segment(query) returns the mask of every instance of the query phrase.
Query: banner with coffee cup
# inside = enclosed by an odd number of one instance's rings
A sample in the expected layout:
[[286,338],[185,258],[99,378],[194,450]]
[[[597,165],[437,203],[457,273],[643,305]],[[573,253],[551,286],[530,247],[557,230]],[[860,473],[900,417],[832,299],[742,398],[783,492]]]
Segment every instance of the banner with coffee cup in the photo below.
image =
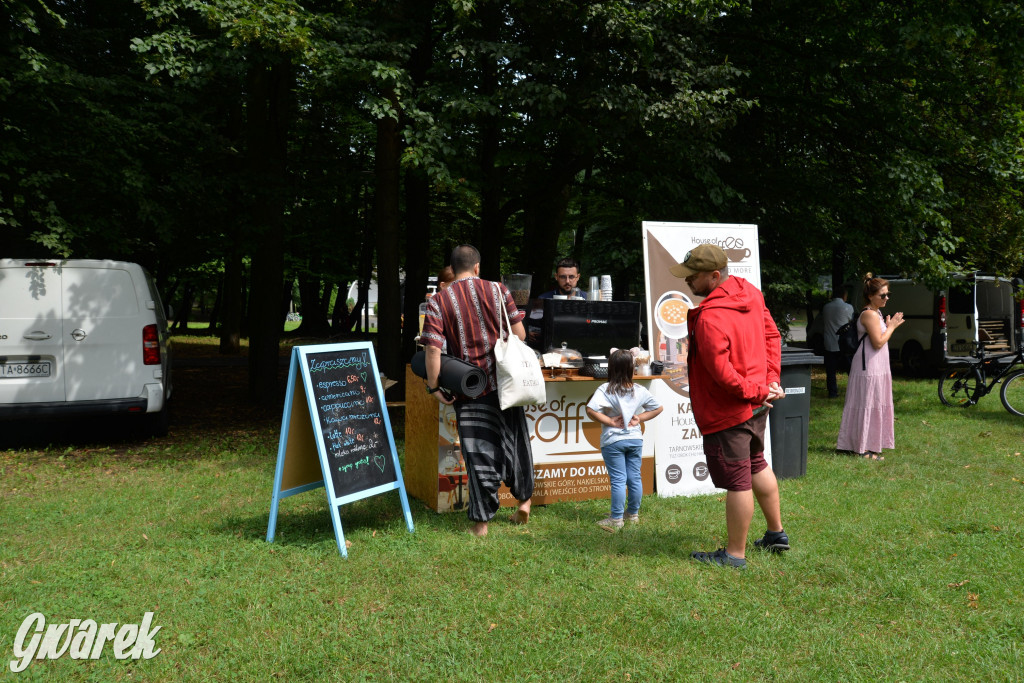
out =
[[[742,277],[760,289],[759,251],[756,225],[659,222],[644,221],[642,225],[645,260],[646,298],[649,343],[652,359],[664,363],[664,370],[660,380],[651,382],[651,391],[665,407],[655,434],[655,471],[658,496],[706,494],[715,492],[709,476],[703,451],[703,440],[692,416],[686,360],[689,341],[686,320],[689,309],[699,305],[702,299],[691,291],[684,280],[671,275],[669,269],[684,260],[688,251],[700,244],[710,243],[721,247],[727,254],[729,275]],[[766,458],[771,464],[770,435],[766,433]]]

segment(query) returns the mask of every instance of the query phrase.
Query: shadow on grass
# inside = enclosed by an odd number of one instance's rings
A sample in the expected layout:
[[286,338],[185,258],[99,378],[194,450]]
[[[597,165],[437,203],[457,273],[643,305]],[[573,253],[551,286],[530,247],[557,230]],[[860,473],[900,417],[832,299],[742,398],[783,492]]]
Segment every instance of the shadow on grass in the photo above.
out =
[[[725,528],[724,505],[716,500],[676,499],[653,500],[648,507],[654,509],[637,524],[631,524],[616,533],[609,533],[595,523],[607,513],[607,501],[563,502],[535,507],[529,526],[514,526],[507,521],[511,508],[501,508],[491,524],[489,538],[477,540],[465,534],[470,524],[464,513],[435,513],[413,498],[409,501],[415,529],[421,536],[441,537],[438,543],[465,542],[467,549],[478,543],[491,544],[495,550],[517,553],[516,546],[529,546],[532,552],[545,547],[548,554],[571,552],[593,557],[615,556],[628,554],[673,559],[688,559],[693,550],[715,549],[714,531]],[[278,513],[274,543],[284,546],[307,547],[335,540],[331,517],[322,489],[297,495],[289,506],[283,501]],[[339,513],[345,538],[355,539],[384,530],[390,534],[407,532],[398,492],[391,492],[341,506]],[[230,517],[211,527],[211,531],[251,541],[266,539],[270,502],[268,497],[266,514]],[[713,511],[695,513],[695,505],[702,508],[710,503]],[[694,517],[704,520],[706,524],[693,524]]]
[[[285,515],[279,514],[275,534],[274,543],[284,546],[308,547],[321,544],[328,540],[334,541],[334,536],[330,514],[325,506],[315,510],[313,506],[306,506],[297,510],[291,510]],[[241,517],[226,517],[222,523],[211,527],[211,531],[222,534],[236,537],[249,541],[266,540],[269,514]]]
[[36,419],[28,418],[2,422],[2,438],[0,442],[0,449],[31,449],[44,450],[50,448],[72,449],[101,447],[105,446],[124,447],[144,446],[148,440],[141,415],[105,415],[99,416],[52,419]]
[[[279,505],[274,542],[288,545],[307,546],[334,539],[333,524],[324,489],[320,487],[283,500]],[[340,517],[343,530],[347,535],[379,530],[383,528],[406,530],[406,524],[398,492],[394,491],[340,506]],[[266,514],[226,517],[222,523],[210,527],[212,531],[249,540],[266,539],[271,501],[269,494],[266,500]],[[428,525],[427,519],[440,515],[417,510],[420,506],[416,500],[410,500],[410,508],[414,521],[414,526]]]

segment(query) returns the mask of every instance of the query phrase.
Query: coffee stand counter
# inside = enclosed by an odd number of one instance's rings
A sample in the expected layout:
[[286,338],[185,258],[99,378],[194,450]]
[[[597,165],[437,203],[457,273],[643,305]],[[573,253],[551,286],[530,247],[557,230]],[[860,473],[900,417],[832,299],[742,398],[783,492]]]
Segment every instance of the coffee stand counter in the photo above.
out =
[[[600,449],[601,425],[587,418],[585,407],[592,393],[606,380],[578,376],[546,377],[546,400],[544,404],[525,408],[533,453],[535,481],[534,504],[545,504],[565,500],[610,499],[610,488]],[[407,492],[438,512],[464,509],[468,496],[465,466],[458,441],[454,408],[443,404],[425,392],[423,380],[406,367],[406,426],[404,474]],[[654,439],[649,437],[658,419],[643,425],[645,434],[641,474],[645,493],[654,493]],[[502,506],[513,506],[516,502],[503,485],[499,493]],[[637,377],[635,381],[649,388],[653,378]]]

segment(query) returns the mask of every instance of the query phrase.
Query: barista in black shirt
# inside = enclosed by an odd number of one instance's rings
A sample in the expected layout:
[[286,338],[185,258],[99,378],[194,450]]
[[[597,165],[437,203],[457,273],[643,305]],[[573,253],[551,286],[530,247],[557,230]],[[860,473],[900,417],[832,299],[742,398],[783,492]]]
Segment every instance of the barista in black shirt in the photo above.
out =
[[543,300],[552,298],[556,295],[571,297],[587,298],[586,292],[577,286],[580,278],[580,268],[578,262],[574,259],[566,257],[557,262],[555,273],[556,288],[538,295],[534,301],[527,320],[527,326],[528,342],[535,347],[541,342],[541,333],[543,325]]

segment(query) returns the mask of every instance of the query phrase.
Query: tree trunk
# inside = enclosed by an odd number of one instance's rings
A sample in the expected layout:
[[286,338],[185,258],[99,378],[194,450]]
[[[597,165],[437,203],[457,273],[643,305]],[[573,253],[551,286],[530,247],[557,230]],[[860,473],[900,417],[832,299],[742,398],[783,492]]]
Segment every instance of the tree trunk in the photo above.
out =
[[318,309],[322,317],[326,320],[330,321],[331,308],[330,307],[330,302],[335,290],[336,286],[332,281],[325,281],[322,288],[321,297],[318,303]]
[[[406,266],[405,297],[403,309],[403,329],[401,359],[403,367],[415,352],[415,339],[419,332],[419,305],[425,300],[427,280],[429,276],[429,262],[422,256],[427,254],[430,245],[429,180],[425,172],[418,170],[411,170],[405,175],[406,219]],[[404,385],[405,372],[394,378]]]
[[347,283],[339,282],[337,286],[338,292],[333,310],[331,314],[331,318],[332,336],[336,336],[342,333],[349,331],[351,327],[344,327],[349,319],[349,312],[347,304],[347,296],[348,290]]
[[[580,195],[580,213],[577,227],[574,235],[573,252],[572,257],[580,262],[583,253],[584,239],[587,226],[591,223],[590,214],[590,198],[591,192],[590,185],[593,175],[593,166],[588,166],[584,175],[584,188]],[[580,281],[578,286],[584,289],[587,285]],[[585,264],[581,264],[581,269],[585,270]]]
[[842,244],[834,246],[832,254],[831,272],[832,280],[833,296],[841,296],[843,285],[845,281],[846,249]]
[[196,291],[194,286],[190,284],[185,286],[182,295],[179,306],[180,310],[176,311],[174,328],[176,332],[183,333],[187,333]]
[[223,322],[220,334],[220,353],[226,355],[236,355],[240,353],[240,342],[244,302],[243,293],[243,267],[241,253],[237,250],[233,250],[224,260],[223,297],[222,312]]
[[298,278],[300,303],[301,323],[296,332],[302,336],[317,337],[325,337],[330,335],[330,326],[327,318],[321,307],[321,280],[308,274],[300,274]]
[[530,246],[521,253],[520,262],[525,272],[534,274],[531,295],[535,296],[546,289],[546,279],[558,257],[558,242],[569,201],[569,186],[566,181],[556,182],[552,178],[550,184],[535,184],[533,193],[525,203],[523,244]]
[[212,309],[208,318],[208,333],[213,334],[218,326],[223,304],[223,277],[218,279],[214,302]]
[[358,329],[362,331],[361,320],[363,311],[368,305],[368,293],[371,280],[373,276],[373,256],[374,246],[372,221],[366,220],[364,224],[364,231],[363,242],[360,248],[359,269],[357,284],[356,297],[352,310],[348,313],[344,331],[351,332]]
[[[406,248],[402,338],[399,361],[398,374],[390,376],[399,382],[393,390],[395,394],[404,395],[405,383],[404,367],[415,352],[415,339],[419,332],[419,306],[425,300],[427,279],[429,275],[430,264],[426,256],[429,252],[431,232],[430,209],[430,181],[425,171],[417,168],[408,170],[405,174],[405,236]],[[425,84],[433,59],[433,42],[432,5],[415,0],[407,0],[406,8],[418,32],[415,48],[410,52],[409,69],[411,78],[417,88]]]
[[[399,169],[400,139],[398,129],[398,120],[388,117],[377,120],[375,175],[374,222],[376,226],[377,281],[378,299],[377,326],[377,359],[380,370],[389,378],[396,379],[402,375],[403,364],[401,358],[401,315],[399,281],[399,216],[400,180]],[[397,105],[394,93],[388,93],[388,98]]]
[[283,301],[284,261],[284,227],[283,206],[286,183],[286,141],[290,96],[293,77],[290,64],[278,62],[269,66],[256,64],[251,67],[249,74],[249,105],[247,109],[247,125],[251,179],[253,224],[256,229],[256,245],[252,258],[249,316],[250,345],[249,360],[249,392],[251,400],[266,405],[276,405],[281,393],[278,380],[278,350],[282,331],[281,316]]
[[[502,242],[505,226],[505,217],[502,213],[503,175],[497,162],[500,146],[501,133],[496,116],[482,115],[478,160],[481,186],[480,199],[480,219],[476,246],[481,254],[481,276],[486,279],[500,280],[501,272],[500,262]],[[483,3],[478,9],[483,41],[497,41],[500,34],[500,8],[498,3]],[[496,95],[498,87],[498,68],[492,54],[481,57],[480,70],[480,88],[483,95],[488,97]]]

